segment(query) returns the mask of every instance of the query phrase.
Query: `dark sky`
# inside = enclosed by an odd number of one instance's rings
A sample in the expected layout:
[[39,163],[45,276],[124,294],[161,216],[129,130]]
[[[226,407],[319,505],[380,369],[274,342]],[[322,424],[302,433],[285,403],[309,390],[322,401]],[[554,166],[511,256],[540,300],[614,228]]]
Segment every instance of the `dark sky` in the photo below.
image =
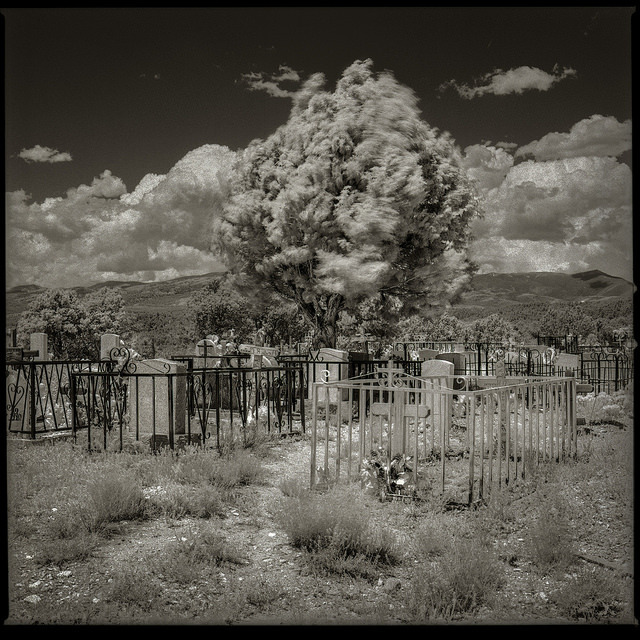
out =
[[[3,9],[5,36],[5,191],[24,191],[28,202],[39,204],[47,198],[63,198],[68,190],[89,184],[106,170],[121,180],[131,193],[146,174],[166,174],[185,154],[204,145],[223,145],[234,151],[245,147],[253,139],[267,137],[288,118],[291,100],[249,88],[245,74],[276,75],[282,67],[296,71],[301,82],[315,72],[324,72],[330,90],[344,69],[358,59],[372,58],[376,71],[391,70],[398,81],[416,91],[425,121],[451,135],[462,150],[472,145],[504,143],[504,148],[525,146],[551,133],[568,134],[573,126],[596,115],[621,123],[631,120],[631,49],[632,7],[504,8],[253,8]],[[528,68],[542,82],[551,79],[550,86],[521,85],[523,71]],[[517,74],[502,92],[488,83],[509,73]],[[62,154],[57,161],[37,159],[30,149]],[[614,152],[618,160],[631,165],[630,148]],[[462,91],[484,86],[485,90],[463,97]]]
[[[7,9],[5,13],[7,191],[24,188],[36,199],[63,194],[67,188],[88,182],[106,168],[123,179],[131,190],[147,172],[165,172],[188,151],[204,143],[224,144],[235,150],[257,137],[266,137],[288,117],[290,102],[247,90],[239,81],[242,74],[252,71],[274,72],[285,63],[305,75],[321,71],[332,84],[355,59],[372,58],[377,70],[390,69],[401,83],[410,87],[420,96],[424,119],[437,128],[449,131],[461,147],[491,139],[525,144],[551,131],[565,131],[578,120],[596,113],[623,120],[631,117],[630,8],[414,8],[386,9],[366,8],[277,9],[273,8],[216,9]],[[486,95],[483,100],[462,100],[452,91],[437,93],[438,85],[453,78],[468,83],[490,71],[527,65],[549,71],[557,64],[579,70],[579,77],[549,92],[531,92],[519,100]],[[15,159],[17,153],[36,144],[71,153],[74,161],[47,168]]]

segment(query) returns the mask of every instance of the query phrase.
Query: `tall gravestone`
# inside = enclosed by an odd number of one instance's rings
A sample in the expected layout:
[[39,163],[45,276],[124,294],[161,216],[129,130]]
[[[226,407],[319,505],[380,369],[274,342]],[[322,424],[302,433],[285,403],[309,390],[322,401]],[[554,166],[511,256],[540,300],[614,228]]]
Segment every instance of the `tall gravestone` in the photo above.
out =
[[418,352],[419,359],[423,361],[435,359],[439,352],[438,350],[430,349],[420,349]]
[[[185,433],[186,402],[186,375],[176,375],[186,373],[186,364],[159,358],[136,362],[136,375],[129,375],[129,386],[131,429],[142,437],[149,436],[155,432],[156,435],[169,435],[170,417],[173,421],[173,432],[177,435]],[[172,385],[172,413],[170,413],[169,386]]]
[[579,368],[579,363],[580,357],[576,354],[561,353],[557,355],[555,362],[556,371],[559,371],[560,373],[564,373],[568,371],[577,371]]
[[[318,382],[325,379],[329,382],[334,382],[348,379],[349,355],[348,351],[330,348],[323,348],[319,350],[317,361],[314,365],[315,373],[315,381]],[[329,388],[329,403],[338,403],[339,389],[333,388]],[[317,399],[319,402],[325,400],[327,389],[319,384]]]
[[119,335],[115,334],[104,334],[101,336],[100,347],[100,360],[111,360],[111,351],[116,348],[120,349],[119,348],[124,345]]
[[465,357],[464,353],[460,352],[451,352],[447,353],[439,353],[436,357],[437,360],[442,360],[450,362],[454,365],[453,370],[453,375],[464,375],[465,371]]
[[49,361],[48,346],[48,337],[46,333],[34,333],[30,335],[30,350],[39,352],[37,356],[34,356],[34,360],[41,361]]
[[246,344],[241,344],[238,349],[240,353],[249,353],[252,357],[248,364],[253,368],[270,367],[277,367],[278,365],[277,357],[278,353],[278,349],[274,347],[267,347],[258,345]]
[[431,416],[434,433],[444,431],[448,442],[449,429],[451,420],[453,399],[451,393],[454,371],[454,364],[448,360],[440,359],[433,359],[422,363],[422,378],[426,378],[425,387],[429,392],[425,394],[427,405],[431,412]]

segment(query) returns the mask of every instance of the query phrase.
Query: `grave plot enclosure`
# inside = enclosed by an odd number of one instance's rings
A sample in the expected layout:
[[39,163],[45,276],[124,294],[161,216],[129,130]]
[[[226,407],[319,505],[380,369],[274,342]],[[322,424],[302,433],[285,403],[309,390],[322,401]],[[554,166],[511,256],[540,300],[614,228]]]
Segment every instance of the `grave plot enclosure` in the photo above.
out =
[[[414,499],[423,491],[447,495],[453,501],[467,503],[486,498],[495,490],[526,477],[534,465],[549,461],[560,461],[577,455],[577,434],[575,412],[575,378],[508,378],[492,388],[481,388],[473,377],[447,376],[412,377],[398,370],[380,368],[376,377],[314,384],[311,411],[311,437],[310,487],[314,489],[351,481],[372,482],[372,469],[378,469],[378,490],[388,498]],[[394,468],[402,474],[402,483],[389,483]]]
[[75,371],[71,377],[71,397],[74,408],[72,431],[87,430],[89,448],[100,447],[122,449],[128,442],[149,442],[154,449],[163,446],[173,448],[179,443],[209,443],[218,447],[236,438],[246,438],[250,431],[289,433],[304,429],[304,405],[301,400],[301,372],[297,367],[221,368],[193,367],[193,361],[156,360],[130,361],[120,370],[96,372],[90,371]]

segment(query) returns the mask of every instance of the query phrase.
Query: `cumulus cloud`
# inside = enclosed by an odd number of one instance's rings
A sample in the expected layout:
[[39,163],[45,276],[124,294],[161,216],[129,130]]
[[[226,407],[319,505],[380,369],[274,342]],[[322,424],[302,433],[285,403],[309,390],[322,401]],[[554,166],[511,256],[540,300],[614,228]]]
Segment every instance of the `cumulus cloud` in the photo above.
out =
[[[474,223],[473,232],[475,239],[471,246],[471,256],[483,272],[537,271],[541,270],[574,272],[589,269],[597,269],[632,280],[632,172],[628,165],[617,161],[609,151],[613,148],[622,148],[624,126],[618,126],[608,118],[606,123],[600,116],[595,116],[575,125],[568,134],[550,134],[539,148],[544,159],[517,162],[523,148],[530,154],[536,143],[523,146],[510,158],[506,151],[492,146],[474,145],[465,149],[464,161],[469,173],[476,181],[482,197],[484,217]],[[604,142],[604,130],[611,132],[609,145]],[[576,155],[581,148],[585,155]]]
[[242,74],[242,79],[248,86],[250,91],[264,91],[273,97],[280,97],[291,98],[296,94],[296,90],[289,90],[285,89],[280,85],[284,82],[290,82],[298,84],[300,81],[300,77],[297,71],[286,65],[280,65],[278,73],[274,74],[268,74],[264,72],[251,72],[246,74]]
[[568,133],[550,133],[537,140],[519,148],[516,154],[517,157],[531,156],[538,160],[546,160],[584,156],[611,156],[616,157],[632,148],[632,133],[631,120],[627,120],[621,123],[614,117],[606,117],[596,114],[575,124]]
[[477,144],[467,147],[464,151],[463,164],[467,170],[468,175],[483,189],[488,189],[498,187],[503,181],[514,162],[514,157],[503,148],[489,144]]
[[20,158],[24,160],[28,163],[35,162],[53,163],[64,162],[68,162],[72,160],[71,154],[67,152],[60,152],[60,151],[39,145],[36,145],[29,149],[22,149],[18,156]]
[[130,194],[121,180],[106,170],[89,184],[68,190],[64,198],[48,199],[41,203],[31,203],[24,191],[8,192],[6,200],[6,264],[7,286],[33,283],[49,287],[67,287],[109,280],[158,280],[213,271],[222,266],[210,252],[212,217],[219,211],[226,196],[227,183],[236,154],[225,147],[206,145],[187,154],[165,175],[148,174]]
[[488,94],[500,95],[519,94],[530,90],[547,91],[555,84],[563,79],[576,75],[576,70],[564,67],[561,71],[556,64],[551,74],[535,67],[523,66],[505,71],[498,69],[486,74],[476,81],[474,87],[464,83],[458,83],[454,78],[440,85],[439,91],[443,92],[449,87],[453,87],[462,98],[471,99]]

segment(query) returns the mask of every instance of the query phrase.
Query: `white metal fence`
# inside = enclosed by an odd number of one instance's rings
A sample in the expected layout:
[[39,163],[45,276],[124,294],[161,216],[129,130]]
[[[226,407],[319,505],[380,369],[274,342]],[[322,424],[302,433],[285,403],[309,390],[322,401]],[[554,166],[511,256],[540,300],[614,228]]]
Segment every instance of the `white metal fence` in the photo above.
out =
[[[314,384],[311,405],[311,443],[310,480],[312,488],[350,481],[364,480],[374,467],[380,472],[382,493],[411,500],[423,489],[454,495],[458,501],[469,503],[489,496],[491,492],[525,477],[533,466],[549,460],[560,461],[577,454],[576,401],[576,383],[574,378],[508,378],[485,388],[487,381],[468,376],[422,378],[409,376],[398,370],[380,370],[377,375],[364,378]],[[402,482],[388,482],[395,465],[395,481],[402,475]]]

